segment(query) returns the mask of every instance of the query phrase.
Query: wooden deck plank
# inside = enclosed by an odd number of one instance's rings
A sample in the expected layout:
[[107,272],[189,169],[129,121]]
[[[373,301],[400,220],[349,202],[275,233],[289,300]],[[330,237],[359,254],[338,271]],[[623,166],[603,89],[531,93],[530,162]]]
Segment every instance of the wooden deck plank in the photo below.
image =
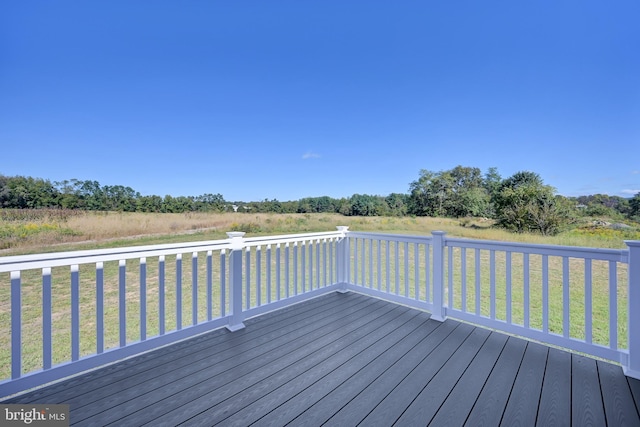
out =
[[[398,309],[389,305],[376,303],[359,307],[354,311],[346,309],[335,317],[314,326],[296,329],[284,336],[258,347],[236,346],[217,358],[213,367],[211,360],[206,360],[194,370],[190,367],[186,370],[175,371],[161,378],[152,380],[152,390],[144,395],[118,396],[118,412],[103,410],[98,418],[101,423],[118,421],[139,424],[140,417],[145,420],[157,418],[188,403],[193,407],[197,406],[195,402],[214,388],[218,392],[223,385],[228,393],[235,394],[234,388],[226,384],[237,383],[239,378],[249,381],[260,379],[256,376],[245,378],[254,372],[266,375],[271,371],[260,369],[267,365],[272,369],[282,369],[282,358],[287,356],[292,350],[301,349],[307,352],[311,352],[331,342],[347,333],[379,317]],[[94,416],[98,414],[92,406],[90,413],[78,409],[78,417]],[[109,400],[104,406],[110,408],[115,403]],[[312,330],[323,330],[322,334],[314,335]],[[87,417],[89,424],[94,421]]]
[[550,347],[547,362],[547,367],[544,375],[542,393],[541,395],[536,425],[540,427],[553,426],[571,426],[571,354],[565,351],[560,350]]
[[500,424],[506,406],[526,349],[527,342],[521,339],[510,337],[498,359],[497,363],[490,375],[472,409],[465,423],[466,426],[496,426]]
[[[269,411],[290,399],[300,392],[313,385],[327,374],[337,372],[333,375],[341,376],[348,375],[351,370],[364,366],[395,344],[404,336],[426,322],[426,318],[422,316],[417,316],[415,312],[409,311],[381,327],[375,327],[371,332],[361,339],[350,344],[343,349],[318,363],[311,363],[299,370],[295,370],[290,366],[278,376],[270,378],[264,383],[264,389],[258,388],[241,394],[225,404],[223,408],[213,408],[188,421],[190,425],[235,425],[252,423],[256,421]],[[233,407],[234,414],[227,417],[228,407]]]
[[532,342],[528,342],[527,347],[504,413],[501,423],[502,426],[530,426],[535,425],[537,414],[537,410],[542,388],[542,381],[546,365],[548,351],[548,347]]
[[[154,374],[159,376],[164,374],[167,367],[171,372],[180,360],[187,360],[187,364],[194,362],[193,356],[206,348],[210,352],[202,356],[208,358],[217,352],[221,352],[236,345],[260,345],[262,341],[268,341],[277,338],[277,332],[267,337],[263,331],[267,328],[286,334],[286,329],[278,329],[278,325],[314,326],[318,319],[328,318],[354,304],[370,304],[363,295],[343,294],[349,298],[332,299],[325,296],[310,300],[304,311],[300,311],[297,305],[287,307],[281,312],[268,313],[262,318],[245,320],[247,328],[235,334],[229,334],[226,329],[221,329],[144,354],[56,384],[13,399],[14,403],[25,403],[41,401],[52,403],[75,403],[78,397],[88,404],[86,397],[87,390],[94,392],[101,387],[115,387],[118,392],[127,388],[126,384],[116,382],[121,381],[135,383],[140,375]],[[91,394],[97,398],[101,397],[96,394]]]
[[489,337],[490,331],[484,329],[476,328],[455,352],[442,368],[422,390],[397,420],[397,425],[409,425],[428,424],[437,412],[460,379],[471,365],[473,360]]
[[640,426],[640,418],[634,404],[632,393],[628,383],[622,374],[622,368],[617,366],[599,361],[597,361],[598,370],[599,374],[606,417],[609,426]]
[[436,426],[458,426],[463,425],[477,398],[481,390],[495,366],[499,356],[503,350],[508,338],[508,336],[493,332],[489,337],[480,350],[438,411],[434,418],[430,421],[429,425]]
[[[436,326],[432,331],[426,328],[420,330],[421,341],[398,359],[391,367],[377,376],[368,370],[362,371],[339,386],[301,414],[290,423],[291,426],[324,425],[331,419],[330,424],[337,425],[356,425],[392,390],[413,370],[415,366],[429,354],[459,325],[455,322],[447,321],[443,323],[432,321],[428,324]],[[267,421],[275,418],[268,418]]]
[[636,412],[637,410],[640,414],[640,380],[634,378],[626,377],[626,379],[632,393],[633,398],[636,403]]
[[639,405],[640,381],[624,377],[620,367],[451,320],[442,323],[431,320],[427,313],[355,293],[333,293],[245,321],[247,328],[232,333],[223,328],[6,400],[2,403],[70,403],[72,425],[173,425],[182,421],[185,425],[293,425],[410,425],[468,425],[473,426],[518,425],[640,425]]
[[[224,330],[219,330],[225,340],[220,345],[212,345],[199,352],[187,352],[182,359],[167,360],[161,369],[155,368],[113,383],[110,388],[100,390],[90,397],[67,401],[76,408],[76,417],[80,420],[88,418],[117,406],[119,410],[117,414],[121,416],[128,411],[137,411],[136,404],[146,401],[154,401],[161,398],[163,394],[170,391],[165,385],[179,383],[188,388],[190,379],[197,375],[201,380],[215,373],[236,366],[257,355],[251,352],[256,351],[260,354],[271,351],[278,347],[277,339],[295,340],[300,336],[306,336],[319,325],[311,323],[283,323],[279,322],[272,325],[274,329],[262,330],[262,335],[257,335],[260,331],[241,330],[234,333]],[[333,314],[338,322],[344,316],[358,317],[359,311],[371,305],[364,300],[363,303],[356,302],[351,309],[334,312],[331,308],[328,312],[321,306],[318,312],[310,311],[310,318],[324,325],[332,318],[327,314]],[[231,365],[218,364],[211,369],[211,358],[218,361],[233,360]],[[205,377],[200,374],[206,372]]]
[[595,360],[576,354],[572,354],[572,424],[578,426],[604,426],[606,423],[601,392],[597,370],[597,365]]
[[[475,328],[466,324],[460,324],[438,347],[435,351],[431,353],[418,364],[410,374],[406,376],[398,386],[393,390],[363,419],[362,424],[367,426],[380,425],[388,426],[393,424],[402,414],[418,394],[434,377],[463,343],[473,332]],[[330,420],[329,425],[334,425]]]
[[[346,363],[317,382],[270,412],[258,421],[258,425],[295,424],[294,420],[309,425],[320,425],[325,422],[331,414],[319,407],[324,406],[316,404],[322,399],[326,407],[335,408],[342,403],[346,403],[373,381],[378,378],[401,358],[443,324],[430,320],[419,326],[368,364],[358,369],[353,363]],[[309,410],[313,405],[314,411]]]

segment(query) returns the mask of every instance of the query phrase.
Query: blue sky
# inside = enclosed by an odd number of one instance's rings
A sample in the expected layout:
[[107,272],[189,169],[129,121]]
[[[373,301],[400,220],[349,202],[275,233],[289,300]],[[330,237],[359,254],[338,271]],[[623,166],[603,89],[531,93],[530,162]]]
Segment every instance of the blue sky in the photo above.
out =
[[494,165],[505,178],[522,169],[536,172],[562,195],[573,196],[600,193],[629,197],[640,191],[640,5],[639,1],[428,1],[299,1],[124,1],[4,0],[0,5],[0,174],[32,176],[60,182],[65,179],[96,180],[103,185],[127,185],[144,195],[194,195],[219,192],[228,200],[293,200],[311,196],[348,197],[355,193],[386,194],[406,191],[421,169],[440,171],[463,165],[486,170]]

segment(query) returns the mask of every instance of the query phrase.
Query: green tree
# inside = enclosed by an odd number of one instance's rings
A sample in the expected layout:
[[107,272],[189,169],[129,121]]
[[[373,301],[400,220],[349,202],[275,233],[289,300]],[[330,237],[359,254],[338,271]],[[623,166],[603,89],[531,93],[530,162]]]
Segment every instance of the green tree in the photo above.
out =
[[385,199],[390,215],[397,216],[403,216],[407,214],[408,204],[408,195],[399,193],[390,193]]
[[628,203],[629,205],[629,212],[628,214],[630,218],[636,218],[640,221],[640,192],[638,192],[634,197],[630,199]]
[[103,190],[98,181],[87,180],[78,182],[78,192],[81,199],[83,200],[85,208],[89,210],[107,210],[107,202]]
[[195,210],[200,211],[214,211],[218,212],[224,209],[225,202],[223,196],[220,194],[215,194],[207,193],[202,195],[198,196],[194,199],[194,206]]
[[469,167],[457,166],[451,170],[436,172],[425,170],[421,170],[419,179],[410,184],[410,194],[408,200],[408,213],[423,216],[447,216],[451,217],[472,216],[484,216],[488,214],[490,199],[488,191],[484,188],[484,182],[480,169]]
[[13,177],[4,177],[0,191],[0,197],[1,207],[25,209],[30,208],[34,208],[57,207],[59,193],[50,181],[37,178],[18,176]]
[[348,213],[345,215],[356,216],[376,216],[385,215],[387,212],[387,206],[383,197],[364,194],[355,194],[349,199],[350,207]]
[[58,194],[58,205],[63,208],[68,209],[79,209],[84,208],[84,204],[78,189],[79,180],[73,179],[54,183],[57,188]]
[[419,216],[438,216],[445,215],[444,201],[447,196],[446,191],[449,185],[446,182],[441,173],[421,169],[419,179],[410,183],[410,191],[408,207],[408,213]]
[[160,196],[154,195],[149,196],[143,196],[139,197],[136,201],[136,211],[141,212],[162,212],[163,204],[163,200]]
[[545,235],[555,234],[572,221],[574,215],[569,201],[563,198],[559,198],[554,195],[555,191],[551,186],[545,185],[539,175],[532,172],[524,171],[517,173],[503,181],[497,194],[495,200],[496,215],[499,225],[506,229],[519,233],[526,232],[538,232]]

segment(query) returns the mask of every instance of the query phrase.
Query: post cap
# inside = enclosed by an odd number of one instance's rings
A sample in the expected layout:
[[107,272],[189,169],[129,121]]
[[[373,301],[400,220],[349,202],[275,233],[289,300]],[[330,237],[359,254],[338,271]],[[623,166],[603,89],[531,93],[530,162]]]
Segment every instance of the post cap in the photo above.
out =
[[226,232],[227,236],[230,238],[242,238],[245,234],[245,232]]

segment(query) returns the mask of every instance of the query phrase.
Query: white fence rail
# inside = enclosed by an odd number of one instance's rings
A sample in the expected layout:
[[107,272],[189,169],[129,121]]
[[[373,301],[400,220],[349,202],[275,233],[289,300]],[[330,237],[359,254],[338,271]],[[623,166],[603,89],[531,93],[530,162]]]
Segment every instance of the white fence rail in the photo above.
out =
[[271,237],[243,238],[244,233],[229,233],[229,239],[214,241],[5,257],[0,257],[0,294],[4,303],[0,312],[0,336],[4,340],[0,346],[0,380],[0,396],[4,396],[224,326],[232,330],[241,329],[246,318],[337,289],[337,247],[345,232],[338,231]]
[[438,230],[430,236],[416,236],[350,232],[344,226],[333,232],[246,238],[240,233],[230,233],[226,240],[0,258],[0,294],[4,303],[0,312],[0,327],[5,340],[0,347],[1,372],[0,397],[224,326],[233,331],[244,327],[244,319],[332,291],[356,291],[432,312],[433,318],[442,322],[449,317],[504,331],[621,363],[628,376],[640,377],[640,242],[627,242],[629,249],[619,250],[538,245],[450,238]]
[[640,372],[640,242],[626,242],[629,249],[622,250],[529,244],[453,238],[446,237],[443,232],[433,232],[431,237],[349,232],[346,244],[350,259],[347,265],[348,289],[354,290],[430,311],[438,321],[450,317],[621,363],[627,375],[638,377]]

